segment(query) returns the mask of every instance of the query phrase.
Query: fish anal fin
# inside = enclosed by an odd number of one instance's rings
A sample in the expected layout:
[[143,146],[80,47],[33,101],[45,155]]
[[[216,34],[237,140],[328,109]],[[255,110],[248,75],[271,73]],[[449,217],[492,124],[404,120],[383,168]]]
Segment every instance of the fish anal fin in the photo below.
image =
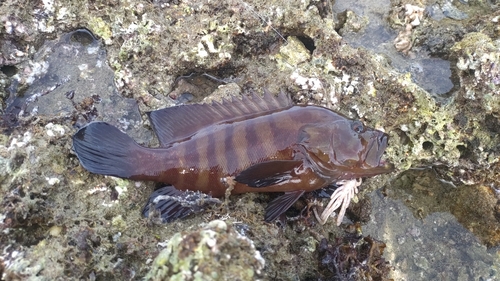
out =
[[287,192],[271,201],[267,206],[265,210],[265,222],[272,222],[291,207],[305,192],[304,190],[297,190],[295,191]]
[[245,184],[251,187],[260,188],[278,184],[291,179],[294,169],[302,164],[302,161],[292,160],[278,160],[274,161],[271,161],[259,163],[254,165],[239,173],[235,178],[237,182]]
[[182,105],[171,107],[149,112],[148,115],[151,124],[158,137],[161,147],[168,147],[175,143],[189,138],[200,130],[208,126],[233,120],[241,120],[245,118],[250,118],[271,112],[281,110],[293,106],[293,102],[289,97],[284,94],[279,94],[277,97],[267,93],[263,98],[254,94],[249,97],[243,96],[242,99],[234,98],[230,101],[225,100],[221,103],[215,102],[211,104],[202,104]]

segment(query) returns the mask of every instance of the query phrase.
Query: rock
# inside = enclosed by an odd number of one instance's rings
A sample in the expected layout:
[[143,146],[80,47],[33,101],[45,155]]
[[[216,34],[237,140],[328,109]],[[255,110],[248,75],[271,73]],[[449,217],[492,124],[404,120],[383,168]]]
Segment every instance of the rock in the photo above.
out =
[[214,220],[202,227],[192,230],[174,234],[169,240],[165,249],[160,252],[153,262],[151,269],[144,279],[148,280],[249,280],[255,280],[262,272],[265,262],[251,240],[237,232],[233,225],[220,220]]

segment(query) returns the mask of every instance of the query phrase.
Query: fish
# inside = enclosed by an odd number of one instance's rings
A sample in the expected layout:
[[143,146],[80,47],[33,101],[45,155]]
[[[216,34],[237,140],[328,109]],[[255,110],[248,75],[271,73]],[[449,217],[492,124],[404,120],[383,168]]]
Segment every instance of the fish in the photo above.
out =
[[269,222],[273,221],[285,212],[305,193],[328,187],[340,181],[373,176],[391,172],[395,166],[381,159],[388,144],[388,134],[366,126],[360,121],[350,119],[325,107],[313,105],[297,105],[285,94],[274,95],[265,90],[263,96],[255,94],[208,104],[181,105],[148,112],[149,121],[159,140],[159,147],[151,148],[139,145],[132,138],[109,123],[99,121],[90,123],[78,130],[73,137],[73,149],[82,166],[91,173],[106,175],[137,181],[152,181],[168,184],[153,192],[143,210],[143,215],[147,217],[154,211],[166,222],[185,217],[201,209],[204,202],[214,202],[228,194],[240,194],[250,192],[285,192],[269,203],[265,210],[264,221]]

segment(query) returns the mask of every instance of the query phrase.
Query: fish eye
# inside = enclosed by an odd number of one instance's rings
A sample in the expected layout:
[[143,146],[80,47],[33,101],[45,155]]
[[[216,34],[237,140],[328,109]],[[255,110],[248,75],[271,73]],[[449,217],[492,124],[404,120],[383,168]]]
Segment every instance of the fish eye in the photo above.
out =
[[363,124],[361,123],[363,122],[358,121],[354,121],[351,126],[352,130],[354,130],[357,134],[365,132],[365,128]]

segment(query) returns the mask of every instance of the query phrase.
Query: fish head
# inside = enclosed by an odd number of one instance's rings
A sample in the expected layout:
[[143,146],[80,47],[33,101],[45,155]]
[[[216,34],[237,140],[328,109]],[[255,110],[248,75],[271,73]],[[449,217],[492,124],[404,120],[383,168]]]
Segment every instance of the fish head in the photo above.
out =
[[329,153],[329,162],[336,170],[340,170],[343,174],[342,178],[352,178],[367,177],[390,172],[394,169],[393,165],[381,159],[388,144],[388,135],[381,131],[367,127],[362,122],[346,119],[335,122],[331,128],[331,135]]

